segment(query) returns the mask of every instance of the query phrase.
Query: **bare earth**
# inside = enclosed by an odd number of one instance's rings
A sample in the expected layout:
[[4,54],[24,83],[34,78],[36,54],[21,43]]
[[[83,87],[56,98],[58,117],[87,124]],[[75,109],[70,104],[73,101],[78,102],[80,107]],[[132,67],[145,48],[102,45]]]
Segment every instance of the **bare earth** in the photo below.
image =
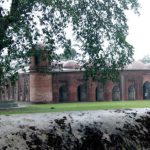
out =
[[149,107],[144,109],[126,109],[122,110],[90,111],[73,112],[55,113],[50,113],[30,114],[20,115],[0,116],[0,150],[117,150],[127,150],[131,149],[139,150],[150,149],[150,111]]

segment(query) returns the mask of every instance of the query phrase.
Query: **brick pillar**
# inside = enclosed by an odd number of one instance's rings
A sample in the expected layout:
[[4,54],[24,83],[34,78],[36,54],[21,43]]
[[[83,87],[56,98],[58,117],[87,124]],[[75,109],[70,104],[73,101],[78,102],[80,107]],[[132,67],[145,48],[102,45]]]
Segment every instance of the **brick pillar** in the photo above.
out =
[[76,88],[75,84],[70,84],[68,91],[69,95],[69,100],[70,102],[74,102],[78,100],[77,93],[77,86]]
[[52,94],[52,76],[51,74],[41,73],[30,73],[30,102],[35,103],[48,103],[52,102],[53,99]]
[[108,101],[112,101],[112,91],[113,83],[110,81],[108,81],[105,86],[104,95],[104,99]]
[[70,75],[68,78],[68,98],[69,102],[74,102],[78,101],[77,91],[78,85],[78,81],[76,80],[76,76],[73,74],[75,73],[71,74]]
[[121,100],[125,100],[125,90],[124,77],[123,73],[121,73],[121,84],[120,85],[122,86],[120,86]]
[[37,49],[33,49],[35,53],[32,57],[31,59],[30,72],[30,102],[33,103],[48,103],[52,102],[53,98],[52,93],[52,76],[50,72],[49,71],[49,63],[47,55],[47,51],[43,50],[44,47],[38,46]]
[[89,85],[88,88],[89,86],[88,91],[88,93],[87,93],[89,97],[89,99],[87,100],[92,101],[96,101],[96,89],[95,85],[91,80],[88,85]]

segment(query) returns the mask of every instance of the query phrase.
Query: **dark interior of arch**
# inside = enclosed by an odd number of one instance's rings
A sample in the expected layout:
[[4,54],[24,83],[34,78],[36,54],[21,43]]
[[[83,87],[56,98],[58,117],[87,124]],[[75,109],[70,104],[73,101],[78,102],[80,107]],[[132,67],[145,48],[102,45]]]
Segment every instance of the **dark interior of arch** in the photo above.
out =
[[150,99],[150,81],[149,83],[148,81],[144,83],[143,88],[143,98],[146,99]]
[[119,85],[118,87],[117,85],[113,87],[112,92],[112,100],[120,100],[120,90]]
[[77,93],[78,101],[87,101],[87,86],[84,84],[80,84],[82,85],[79,85],[77,89]]
[[102,87],[98,86],[96,89],[96,101],[99,101],[104,100],[104,89]]
[[68,90],[67,85],[62,85],[59,89],[59,101],[62,102],[66,102],[68,98]]
[[135,89],[134,85],[130,85],[128,88],[128,100],[135,100]]

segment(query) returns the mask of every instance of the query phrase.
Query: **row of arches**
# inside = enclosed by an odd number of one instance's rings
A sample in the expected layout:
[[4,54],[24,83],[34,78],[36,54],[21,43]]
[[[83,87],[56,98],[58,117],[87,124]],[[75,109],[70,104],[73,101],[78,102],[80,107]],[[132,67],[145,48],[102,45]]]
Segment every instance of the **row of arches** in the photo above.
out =
[[[150,82],[148,81],[146,81],[143,85],[143,99],[150,99]],[[129,100],[133,100],[136,99],[136,91],[134,85],[130,85],[132,86],[129,86],[128,91],[128,98]]]
[[[88,93],[87,86],[84,84],[82,84],[77,87],[77,97],[78,101],[87,101],[88,99]],[[59,89],[59,101],[62,102],[66,102],[68,99],[68,89],[67,85],[62,85]],[[101,101],[105,100],[104,95],[104,88],[100,86],[97,86],[96,88],[95,95],[96,93],[95,97],[96,101]],[[121,100],[121,95],[120,97],[121,93],[120,88],[118,85],[115,85],[112,89],[112,100]],[[145,82],[143,86],[143,99],[150,99],[150,82]],[[128,90],[128,100],[135,100],[136,98],[136,93],[135,86],[132,84],[133,85],[129,85]]]
[[[77,89],[77,93],[78,101],[86,101],[87,99],[87,86],[83,84],[81,85],[79,85]],[[68,87],[66,85],[62,85],[59,89],[59,101],[62,102],[66,102],[68,99]]]
[[[87,101],[88,97],[87,97],[88,95],[87,86],[84,84],[80,85],[77,88],[77,97],[78,101]],[[62,85],[59,89],[59,101],[62,102],[66,102],[68,99],[68,89],[67,85]],[[104,100],[104,88],[99,86],[97,87],[96,88],[96,101],[100,101]],[[115,100],[120,100],[120,91],[119,86],[114,86],[112,90],[112,99]]]

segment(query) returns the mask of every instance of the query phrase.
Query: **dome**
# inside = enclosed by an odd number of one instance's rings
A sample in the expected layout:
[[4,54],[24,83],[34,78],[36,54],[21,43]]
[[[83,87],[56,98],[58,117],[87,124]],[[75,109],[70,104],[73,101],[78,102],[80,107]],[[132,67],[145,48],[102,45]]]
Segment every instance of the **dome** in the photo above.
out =
[[63,68],[72,69],[79,69],[80,67],[80,66],[77,61],[71,60],[66,61],[63,65]]
[[134,61],[134,62],[128,65],[127,65],[125,69],[128,70],[145,70],[150,69],[150,64],[145,64],[140,61]]

